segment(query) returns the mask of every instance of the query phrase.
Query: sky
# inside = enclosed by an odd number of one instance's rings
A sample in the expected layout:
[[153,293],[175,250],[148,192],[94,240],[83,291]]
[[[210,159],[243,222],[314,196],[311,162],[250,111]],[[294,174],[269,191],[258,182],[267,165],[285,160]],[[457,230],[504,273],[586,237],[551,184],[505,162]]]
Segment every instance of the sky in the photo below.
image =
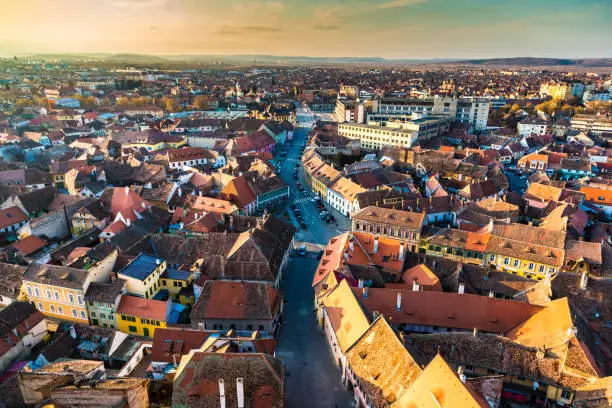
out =
[[457,58],[488,58],[521,56],[570,58],[593,57],[612,57],[612,0],[54,0],[0,0],[0,55],[7,56],[40,53],[130,53],[162,55],[209,54],[256,54],[321,57],[377,57],[407,59]]

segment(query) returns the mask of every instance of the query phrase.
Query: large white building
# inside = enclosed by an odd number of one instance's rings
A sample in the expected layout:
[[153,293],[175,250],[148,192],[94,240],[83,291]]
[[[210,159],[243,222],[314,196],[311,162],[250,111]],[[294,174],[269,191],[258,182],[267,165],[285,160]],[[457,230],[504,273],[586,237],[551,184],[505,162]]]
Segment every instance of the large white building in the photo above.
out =
[[418,140],[425,141],[442,135],[450,129],[450,119],[446,116],[441,115],[425,117],[420,114],[400,114],[368,113],[366,123],[369,125],[381,126],[393,128],[400,128],[413,131],[416,131]]
[[414,130],[379,126],[348,123],[340,123],[338,126],[338,134],[352,139],[359,140],[362,148],[369,149],[380,149],[385,146],[407,147],[411,147],[418,138],[418,131]]
[[578,114],[571,118],[571,125],[572,129],[580,130],[597,134],[606,133],[612,133],[612,119],[601,116],[590,114]]
[[526,137],[535,134],[542,135],[546,134],[548,126],[547,122],[537,117],[529,117],[518,123],[517,128],[518,134],[522,137]]
[[416,113],[424,115],[442,115],[450,117],[451,120],[471,124],[475,130],[486,130],[490,105],[489,101],[473,98],[468,98],[460,99],[436,96],[432,98],[417,99],[401,98],[386,98],[379,100],[373,102],[373,113],[396,114],[411,114]]

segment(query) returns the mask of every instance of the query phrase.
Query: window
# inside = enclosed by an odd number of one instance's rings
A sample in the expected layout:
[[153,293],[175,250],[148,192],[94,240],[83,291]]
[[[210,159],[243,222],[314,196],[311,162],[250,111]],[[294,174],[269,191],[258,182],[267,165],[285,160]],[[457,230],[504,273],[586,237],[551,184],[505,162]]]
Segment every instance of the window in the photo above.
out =
[[495,260],[495,255],[490,255],[489,260],[490,262],[494,262]]
[[60,305],[58,308],[58,314],[63,314],[63,309]]
[[572,393],[569,391],[563,390],[561,393],[561,398],[567,400],[571,400],[572,396]]
[[59,293],[56,289],[54,292],[55,299],[58,300],[60,299]]
[[44,305],[42,303],[38,302],[38,307],[39,311],[44,311]]
[[83,297],[80,295],[78,295],[77,300],[78,298],[78,303],[81,304],[83,304]]
[[529,263],[529,267],[528,265],[529,270],[533,270],[534,268],[534,263]]
[[121,316],[121,320],[127,320],[126,316],[122,315]]
[[34,291],[36,297],[40,297],[40,291],[38,287],[36,287],[35,286]]
[[130,325],[129,327],[128,325],[128,330],[133,333],[137,332],[137,330],[136,326],[134,326]]
[[54,305],[50,305],[50,311],[53,313],[55,313],[55,307]]
[[513,266],[515,267],[519,267],[520,263],[520,261],[518,260],[514,260]]
[[28,294],[28,296],[32,296],[32,288],[30,286],[26,286],[26,290]]
[[258,328],[259,331],[263,331],[265,330],[263,325],[259,325]]
[[95,312],[91,312],[91,315],[94,319],[96,317],[96,313]]
[[545,269],[545,266],[544,265],[540,265],[539,270],[540,273],[544,273]]
[[69,293],[69,299],[70,303],[74,304],[75,302],[74,295],[71,293]]
[[50,290],[48,289],[47,288],[46,293],[47,298],[52,298],[52,294]]
[[504,261],[504,265],[509,265],[509,263],[510,259],[507,257],[505,257],[503,263]]
[[76,310],[72,309],[72,315],[74,318],[78,318],[78,315]]
[[81,319],[87,319],[86,313],[84,311],[80,311],[80,315]]

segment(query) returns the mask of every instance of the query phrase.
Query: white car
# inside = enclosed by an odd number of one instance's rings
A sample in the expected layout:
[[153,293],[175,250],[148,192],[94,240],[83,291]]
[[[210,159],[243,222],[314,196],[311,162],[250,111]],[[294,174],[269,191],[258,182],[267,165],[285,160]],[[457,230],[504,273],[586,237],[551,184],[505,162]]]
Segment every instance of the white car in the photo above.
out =
[[329,214],[329,212],[327,211],[321,211],[320,214],[320,216],[324,216]]

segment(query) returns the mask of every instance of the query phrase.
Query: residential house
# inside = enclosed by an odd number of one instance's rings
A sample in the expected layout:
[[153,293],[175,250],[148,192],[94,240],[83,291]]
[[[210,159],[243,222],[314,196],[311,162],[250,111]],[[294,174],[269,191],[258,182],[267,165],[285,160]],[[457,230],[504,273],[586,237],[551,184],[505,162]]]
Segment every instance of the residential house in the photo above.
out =
[[38,311],[35,306],[28,302],[18,301],[10,304],[0,311],[0,371],[5,372],[16,360],[28,358],[31,351],[42,342],[49,333],[47,326],[47,322],[43,314]]
[[240,176],[232,179],[222,190],[219,196],[224,199],[232,202],[240,209],[243,214],[248,215],[254,213],[257,207],[257,198],[251,189],[248,182],[244,176]]
[[167,268],[162,274],[159,279],[161,290],[167,291],[170,298],[186,306],[191,305],[195,302],[192,283],[194,279],[193,272],[188,270],[173,268]]
[[16,235],[17,230],[18,230],[27,223],[28,218],[27,214],[23,212],[18,206],[13,206],[8,208],[0,210],[0,233],[7,235]]
[[282,312],[282,297],[279,291],[266,283],[238,281],[217,281],[207,280],[202,288],[198,299],[191,312],[191,318],[192,324],[195,328],[199,327],[205,330],[222,330],[227,328],[240,331],[251,331],[256,330],[275,335],[280,327]]
[[585,194],[584,202],[588,205],[600,209],[608,219],[612,218],[612,187],[608,185],[592,183],[592,184],[580,187],[580,191]]
[[126,333],[133,334],[138,336],[153,337],[154,333],[157,328],[165,328],[169,319],[172,308],[172,300],[168,302],[126,295],[122,295],[117,310],[117,318],[118,330]]
[[561,160],[560,170],[560,180],[569,180],[586,177],[592,177],[593,175],[591,164],[591,161],[587,158],[565,158]]
[[140,254],[117,273],[118,278],[126,280],[127,293],[149,299],[154,297],[160,289],[160,284],[159,279],[166,269],[167,264],[165,260],[161,258],[145,254]]
[[364,188],[345,177],[341,176],[327,187],[326,202],[345,216],[350,216],[354,209],[354,204],[357,194],[366,191]]
[[485,200],[494,198],[498,193],[498,189],[493,179],[485,179],[487,180],[474,182],[467,185],[458,192],[457,196],[462,202],[467,203],[473,203]]
[[547,133],[548,123],[536,116],[532,117],[528,117],[517,124],[517,132],[520,137],[526,137],[535,134],[543,135]]
[[122,279],[114,279],[112,277],[110,282],[94,282],[90,284],[84,297],[91,324],[95,326],[114,329],[118,329],[117,310],[122,296],[127,294],[126,281]]
[[27,268],[24,266],[0,262],[0,306],[3,307],[7,306],[17,300],[21,292],[22,282],[22,278]]
[[517,164],[517,168],[526,171],[546,171],[548,162],[548,155],[536,153],[534,153],[524,156],[519,160]]
[[110,215],[107,209],[103,207],[99,201],[94,201],[77,210],[73,215],[71,219],[72,229],[73,234],[77,236],[85,232],[95,228],[100,230],[104,230],[108,224],[110,219]]
[[[229,407],[239,406],[281,408],[285,408],[285,371],[282,363],[279,359],[263,353],[236,353],[202,352],[196,351],[183,358],[176,371],[172,396],[172,406],[178,408],[192,408],[204,406],[216,407],[220,404]],[[193,375],[200,372],[202,375]],[[208,384],[207,388],[201,385]]]
[[465,231],[456,229],[444,228],[430,228],[422,233],[418,252],[471,264],[482,265],[484,261],[487,244],[490,237],[489,233]]
[[28,300],[32,301],[40,312],[47,316],[88,324],[88,313],[84,299],[84,295],[92,282],[107,282],[117,254],[95,264],[86,270],[54,265],[33,263],[28,266],[23,277],[23,292]]
[[179,169],[185,166],[192,166],[203,165],[216,162],[215,157],[207,150],[200,147],[184,147],[180,149],[171,149],[166,153],[168,160],[170,169]]
[[485,262],[489,267],[538,280],[551,279],[560,269],[564,265],[565,231],[558,231],[520,224],[495,224],[486,246]]

